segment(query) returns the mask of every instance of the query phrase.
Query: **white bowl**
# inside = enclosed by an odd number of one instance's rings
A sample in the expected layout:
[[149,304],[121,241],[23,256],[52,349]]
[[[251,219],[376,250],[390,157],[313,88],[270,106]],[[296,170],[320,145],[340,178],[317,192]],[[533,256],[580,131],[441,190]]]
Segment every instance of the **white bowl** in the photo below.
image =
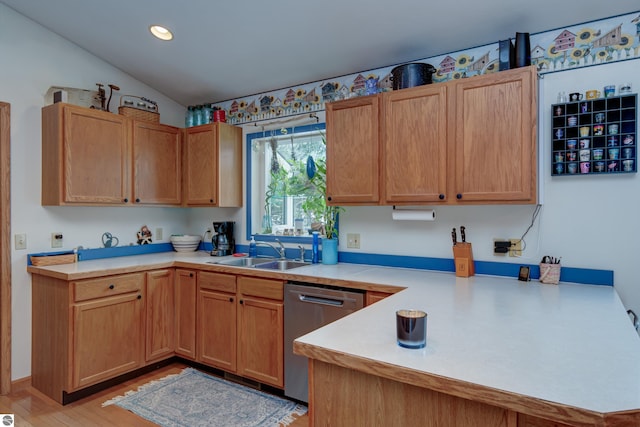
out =
[[171,235],[170,240],[176,252],[191,252],[197,250],[198,247],[201,240],[201,236],[193,235]]

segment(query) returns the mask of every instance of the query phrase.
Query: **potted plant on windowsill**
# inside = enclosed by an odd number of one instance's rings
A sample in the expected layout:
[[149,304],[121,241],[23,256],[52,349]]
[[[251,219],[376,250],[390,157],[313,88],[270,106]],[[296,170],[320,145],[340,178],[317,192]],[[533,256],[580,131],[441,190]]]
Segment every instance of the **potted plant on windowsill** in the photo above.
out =
[[[337,225],[339,213],[345,210],[341,207],[337,206],[327,205],[326,184],[326,160],[322,159],[316,161],[310,156],[307,160],[307,175],[311,184],[318,190],[315,197],[308,198],[302,206],[308,212],[312,212],[317,221],[322,224],[319,231],[322,238],[322,262],[326,264],[337,264],[338,229]],[[322,141],[326,144],[324,137]]]

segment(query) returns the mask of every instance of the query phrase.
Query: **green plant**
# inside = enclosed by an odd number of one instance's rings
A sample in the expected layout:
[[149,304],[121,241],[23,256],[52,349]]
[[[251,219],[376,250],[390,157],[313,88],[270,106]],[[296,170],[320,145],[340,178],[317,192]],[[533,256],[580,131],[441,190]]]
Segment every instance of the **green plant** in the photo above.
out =
[[[322,233],[328,239],[338,238],[338,231],[337,224],[339,213],[344,211],[343,207],[327,205],[326,200],[326,159],[318,159],[315,163],[316,169],[315,173],[309,180],[311,184],[317,189],[316,196],[307,199],[309,206],[309,211],[313,211],[318,218],[324,225],[324,229]],[[323,136],[323,142],[326,146],[326,141]]]

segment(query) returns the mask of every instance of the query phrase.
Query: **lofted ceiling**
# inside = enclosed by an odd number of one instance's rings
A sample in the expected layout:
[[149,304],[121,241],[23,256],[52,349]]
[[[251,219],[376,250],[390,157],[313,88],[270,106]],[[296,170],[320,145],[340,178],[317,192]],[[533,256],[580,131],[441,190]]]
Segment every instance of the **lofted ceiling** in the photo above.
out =
[[[0,0],[4,4],[74,43],[184,105],[221,101],[358,72],[417,60],[515,37],[515,32],[535,33],[637,11],[637,0],[597,1],[569,0],[483,0],[436,1],[414,0],[375,1],[337,0],[309,1],[281,0],[260,1],[164,0]],[[175,39],[162,43],[150,35],[148,27],[153,24],[165,25],[175,33]]]

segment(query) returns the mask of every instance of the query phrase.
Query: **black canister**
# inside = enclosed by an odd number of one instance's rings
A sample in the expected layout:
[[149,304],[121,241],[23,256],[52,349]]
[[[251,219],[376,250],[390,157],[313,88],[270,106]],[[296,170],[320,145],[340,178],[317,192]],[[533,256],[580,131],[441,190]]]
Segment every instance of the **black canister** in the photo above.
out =
[[531,65],[531,61],[530,38],[529,33],[516,33],[515,46],[515,67],[522,67]]
[[408,88],[432,83],[432,76],[436,69],[432,65],[424,63],[410,63],[395,67],[391,71],[391,77],[393,84],[393,90]]

